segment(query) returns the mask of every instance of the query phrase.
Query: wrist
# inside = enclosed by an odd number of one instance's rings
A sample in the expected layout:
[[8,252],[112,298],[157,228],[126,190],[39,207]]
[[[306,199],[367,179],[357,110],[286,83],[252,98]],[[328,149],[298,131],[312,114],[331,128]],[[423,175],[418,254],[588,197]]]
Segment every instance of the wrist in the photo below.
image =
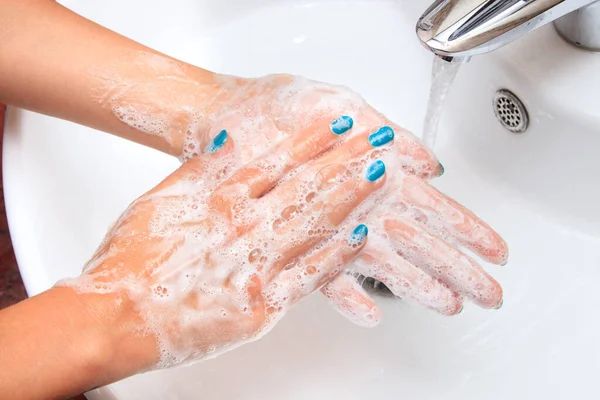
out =
[[[73,348],[78,349],[81,368],[88,374],[96,379],[92,387],[104,385],[149,369],[158,363],[158,350],[155,338],[146,334],[142,328],[143,322],[135,310],[133,303],[125,296],[117,294],[78,293],[70,287],[55,287],[48,291],[62,303],[68,304],[72,318],[67,336],[75,341]],[[76,330],[78,336],[74,339],[73,334],[72,330]]]
[[171,133],[169,138],[170,148],[169,153],[184,160],[196,157],[203,153],[205,148],[219,131],[224,128],[214,126],[214,117],[218,115],[224,110],[236,103],[237,91],[248,83],[248,79],[214,73],[195,66],[186,64],[185,71],[191,81],[182,86],[180,82],[164,82],[168,86],[165,91],[176,94],[178,101],[170,103],[167,113],[173,116],[169,129]]
[[220,80],[214,73],[154,52],[133,52],[127,54],[115,64],[92,72],[96,78],[99,89],[95,91],[95,96],[105,109],[109,109],[119,126],[114,133],[175,156],[180,156],[189,149],[185,147],[191,135],[194,144],[196,134],[201,137],[208,126],[206,116],[210,115],[221,91]]
[[137,317],[126,300],[115,296],[94,294],[79,294],[69,287],[55,287],[47,291],[0,311],[0,364],[11,367],[0,369],[0,387],[7,398],[66,398],[99,386],[105,385],[150,368],[156,363],[157,357],[156,343],[153,337],[137,334]]

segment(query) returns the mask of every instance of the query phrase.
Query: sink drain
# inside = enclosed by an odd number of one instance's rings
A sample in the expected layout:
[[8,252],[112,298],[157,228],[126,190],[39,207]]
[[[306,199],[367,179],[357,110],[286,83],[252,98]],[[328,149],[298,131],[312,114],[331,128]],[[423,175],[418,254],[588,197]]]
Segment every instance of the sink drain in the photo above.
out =
[[358,277],[358,281],[360,282],[362,287],[372,294],[375,294],[385,296],[394,296],[392,292],[386,285],[379,281],[375,279],[370,277],[361,276]]
[[493,106],[495,115],[498,120],[505,128],[514,133],[522,133],[527,129],[529,121],[527,110],[518,97],[511,92],[505,89],[501,89],[496,92],[493,102]]

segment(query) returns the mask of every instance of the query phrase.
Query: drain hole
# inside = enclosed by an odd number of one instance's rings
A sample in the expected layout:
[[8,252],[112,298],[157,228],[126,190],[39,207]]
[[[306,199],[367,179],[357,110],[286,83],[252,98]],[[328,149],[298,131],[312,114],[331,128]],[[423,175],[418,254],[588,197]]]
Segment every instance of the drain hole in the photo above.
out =
[[522,133],[527,129],[529,121],[527,110],[518,97],[511,92],[505,89],[501,89],[496,92],[493,103],[494,112],[496,117],[505,128],[514,133]]
[[379,281],[375,279],[370,277],[361,276],[358,277],[358,281],[365,290],[371,294],[379,295],[384,296],[389,296],[393,297],[394,296],[392,292],[386,285]]

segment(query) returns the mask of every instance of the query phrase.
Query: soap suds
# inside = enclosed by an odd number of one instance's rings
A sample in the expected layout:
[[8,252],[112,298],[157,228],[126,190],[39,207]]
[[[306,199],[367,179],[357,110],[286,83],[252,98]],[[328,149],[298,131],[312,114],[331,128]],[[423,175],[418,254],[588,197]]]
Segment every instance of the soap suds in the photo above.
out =
[[[343,141],[389,123],[352,90],[287,75],[276,75],[255,79],[243,79],[220,75],[204,86],[189,77],[180,63],[154,54],[135,53],[127,61],[132,67],[94,73],[102,84],[94,96],[122,122],[146,134],[162,137],[170,144],[182,137],[181,161],[199,157],[210,140],[225,128],[235,144],[232,157],[212,158],[210,168],[203,174],[161,188],[137,199],[115,224],[80,277],[62,282],[84,292],[128,294],[145,322],[144,330],[157,338],[161,356],[159,368],[210,358],[264,335],[299,298],[327,283],[313,278],[323,272],[323,266],[305,261],[329,245],[344,243],[351,228],[363,222],[370,230],[368,242],[359,257],[336,278],[344,267],[341,253],[330,256],[332,281],[322,289],[338,308],[355,322],[366,327],[376,325],[381,316],[366,294],[353,299],[343,295],[349,291],[348,276],[368,275],[384,282],[396,295],[449,315],[457,312],[465,296],[488,308],[500,303],[502,290],[474,261],[457,251],[453,252],[426,233],[431,232],[466,245],[475,241],[475,249],[501,260],[507,256],[494,244],[500,239],[475,217],[435,194],[419,177],[430,177],[434,172],[433,157],[411,134],[394,125],[396,137],[393,145],[375,149],[347,164],[330,164],[315,170],[306,165],[289,172],[280,182],[302,177],[286,199],[258,204],[243,183],[224,186],[216,197],[212,190],[232,176],[240,167],[261,156],[265,156],[255,167],[265,176],[278,176],[289,161],[284,157],[265,157],[275,146],[324,116],[351,116],[355,126],[343,137]],[[339,227],[325,217],[333,209],[355,200],[358,183],[368,165],[378,158],[386,163],[387,185],[364,200]],[[281,265],[285,257],[281,249],[291,250],[309,238],[315,238],[318,244],[303,257]],[[150,246],[144,266],[124,266],[120,256]],[[281,279],[273,281],[274,269],[282,268]],[[343,186],[343,194],[330,195]],[[254,233],[238,236],[238,230]]]

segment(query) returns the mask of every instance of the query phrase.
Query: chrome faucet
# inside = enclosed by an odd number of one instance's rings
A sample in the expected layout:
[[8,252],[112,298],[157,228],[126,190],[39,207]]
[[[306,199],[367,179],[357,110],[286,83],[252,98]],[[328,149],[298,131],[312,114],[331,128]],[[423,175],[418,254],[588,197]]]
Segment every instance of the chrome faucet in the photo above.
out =
[[497,49],[554,20],[555,26],[561,36],[574,45],[589,50],[600,51],[600,0],[436,0],[425,12],[418,21],[416,29],[421,42],[430,50],[442,58],[451,59],[455,57],[468,57]]

